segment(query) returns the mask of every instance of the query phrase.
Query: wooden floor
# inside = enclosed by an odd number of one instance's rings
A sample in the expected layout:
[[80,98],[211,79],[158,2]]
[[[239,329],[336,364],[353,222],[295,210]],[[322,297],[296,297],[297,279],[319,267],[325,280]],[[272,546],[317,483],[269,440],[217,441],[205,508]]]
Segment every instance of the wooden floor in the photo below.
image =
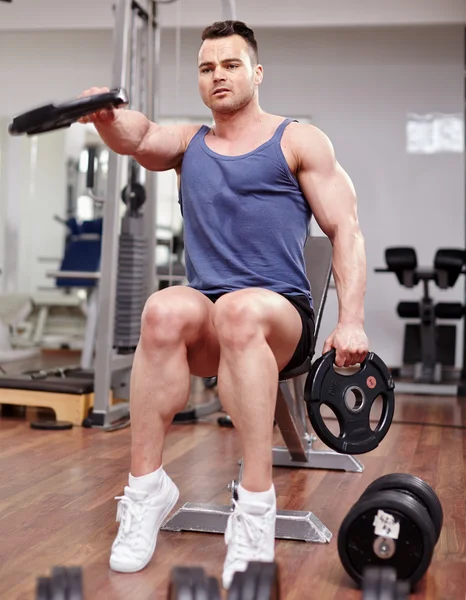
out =
[[[33,600],[36,577],[48,574],[51,566],[76,564],[84,567],[85,599],[126,600],[166,599],[171,568],[178,564],[203,566],[209,574],[220,578],[225,551],[223,535],[160,532],[155,557],[144,571],[130,575],[113,573],[108,566],[109,549],[117,531],[115,496],[121,494],[128,477],[130,429],[110,433],[80,428],[62,432],[31,430],[25,417],[0,418],[0,596],[2,600]],[[466,512],[465,503],[466,403],[458,398],[407,396],[398,395],[395,421],[381,446],[371,453],[359,457],[366,468],[362,474],[275,468],[274,475],[279,509],[312,510],[334,534],[332,541],[325,545],[286,541],[277,541],[276,557],[281,569],[281,589],[284,600],[320,599],[325,600],[359,599],[361,594],[341,566],[337,552],[337,533],[343,518],[368,484],[383,473],[407,472],[421,477],[432,485],[441,499],[445,515],[444,525],[431,566],[412,598],[435,600],[463,600],[466,596]],[[237,462],[240,452],[236,431],[218,427],[214,415],[199,424],[172,426],[167,439],[164,465],[181,490],[179,505],[187,501],[229,503],[229,494],[226,485],[237,476]]]

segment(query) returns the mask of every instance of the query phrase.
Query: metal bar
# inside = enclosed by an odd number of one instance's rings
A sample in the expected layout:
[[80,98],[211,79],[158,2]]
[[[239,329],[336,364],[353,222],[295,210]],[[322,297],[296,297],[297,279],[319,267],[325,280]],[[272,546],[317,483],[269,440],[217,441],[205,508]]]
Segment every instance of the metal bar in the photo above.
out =
[[295,409],[294,402],[286,382],[280,382],[278,386],[276,407],[275,412],[275,419],[292,458],[299,461],[306,461],[306,447],[304,426],[296,414]]
[[[151,2],[152,10],[146,32],[146,58],[144,64],[146,72],[143,76],[146,82],[146,103],[147,116],[150,121],[156,121],[158,117],[158,88],[156,84],[158,79],[158,66],[160,58],[160,48],[159,29],[156,22],[157,12],[156,2]],[[146,171],[146,184],[147,200],[144,207],[144,237],[148,240],[147,253],[146,295],[150,296],[156,289],[156,281],[155,266],[156,262],[155,251],[157,243],[156,226],[157,204],[157,174],[152,171]]]
[[[464,138],[466,141],[466,29],[465,27],[464,32],[463,46],[464,44],[464,56],[463,60],[464,64],[464,79],[463,83],[464,109],[464,119],[463,123],[464,131]],[[462,359],[461,380],[466,380],[466,323],[463,319],[463,337],[462,343],[463,345],[462,350],[463,354]],[[465,175],[465,187],[464,191],[465,207],[466,208],[466,151],[463,155]],[[464,386],[460,386],[458,389],[458,395],[463,396],[464,394]],[[463,295],[465,304],[466,304],[466,278],[465,276],[464,285],[464,291]],[[466,220],[464,224],[465,232],[466,237]],[[465,240],[465,248],[466,246],[466,238]],[[465,218],[466,216],[466,210],[465,211]]]
[[84,345],[81,353],[80,366],[83,370],[91,369],[93,365],[98,317],[98,308],[99,288],[95,286],[89,295],[88,300],[88,306],[84,341]]
[[237,19],[236,14],[236,4],[235,0],[221,0],[222,2],[222,18],[225,20],[235,20]]
[[307,417],[305,412],[304,389],[304,375],[293,378],[293,383],[295,402],[297,411],[297,415],[300,421],[303,424],[304,434],[307,440],[308,434]]
[[360,473],[364,471],[364,467],[360,461],[351,455],[341,454],[329,450],[319,451],[313,450],[309,448],[306,452],[306,461],[298,460],[293,460],[290,455],[288,448],[282,447],[275,447],[272,449],[273,461],[273,466],[278,467],[287,467],[332,470],[340,470],[348,472],[356,472]]
[[[97,331],[95,367],[95,393],[93,413],[105,426],[108,422],[109,410],[109,391],[111,387],[112,355],[115,313],[118,253],[120,180],[122,161],[122,156],[110,151],[109,161],[107,194],[108,200],[104,205],[101,265],[101,291],[99,300],[99,319]],[[128,76],[128,54],[130,41],[131,3],[127,0],[119,0],[116,15],[116,26],[114,32],[114,47],[112,77],[112,83],[114,87],[126,87]]]

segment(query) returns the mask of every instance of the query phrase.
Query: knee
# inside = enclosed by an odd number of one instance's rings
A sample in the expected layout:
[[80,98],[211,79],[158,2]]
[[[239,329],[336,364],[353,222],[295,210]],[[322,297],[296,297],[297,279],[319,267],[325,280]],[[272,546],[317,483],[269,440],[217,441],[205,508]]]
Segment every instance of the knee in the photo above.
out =
[[179,343],[184,339],[187,327],[195,318],[193,307],[189,306],[189,303],[183,303],[172,299],[168,300],[159,296],[155,293],[147,300],[142,314],[141,323],[141,342],[147,345],[157,346],[172,345]]
[[228,347],[235,349],[240,349],[247,346],[256,339],[264,336],[263,319],[260,308],[260,303],[256,301],[252,295],[243,297],[232,295],[231,297],[224,296],[218,300],[215,306],[214,317],[214,324],[218,337],[221,346]]

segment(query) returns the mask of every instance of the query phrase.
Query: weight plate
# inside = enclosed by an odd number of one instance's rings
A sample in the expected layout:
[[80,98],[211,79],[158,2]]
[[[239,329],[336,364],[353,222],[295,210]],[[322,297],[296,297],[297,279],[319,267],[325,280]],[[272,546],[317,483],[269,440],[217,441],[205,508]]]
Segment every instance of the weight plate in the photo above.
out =
[[209,594],[212,587],[212,582],[207,578],[203,569],[199,567],[179,567],[172,568],[172,572],[168,596],[169,600],[211,600]]
[[418,477],[409,474],[401,473],[391,473],[383,476],[373,481],[366,489],[363,493],[363,496],[377,491],[388,490],[394,490],[409,494],[419,500],[426,508],[432,520],[435,530],[435,538],[437,542],[440,535],[443,523],[443,511],[441,503],[438,497],[432,488],[424,481]]
[[50,578],[45,577],[37,578],[36,585],[36,593],[35,600],[50,600],[52,596],[51,595],[51,591],[50,586],[51,582]]
[[279,577],[279,572],[277,563],[273,562],[265,562],[253,561],[248,564],[247,569],[243,572],[235,572],[229,591],[228,596],[228,600],[280,600]]
[[[412,586],[424,575],[431,561],[435,542],[435,538],[431,520],[426,509],[420,502],[405,494],[393,491],[381,491],[361,498],[351,509],[343,521],[338,534],[338,552],[344,568],[357,583],[361,583],[365,567],[373,566],[385,566],[394,568],[399,579],[409,581]],[[394,527],[386,529],[386,525],[392,518],[394,522]],[[385,532],[383,536],[375,528],[376,523]]]
[[132,210],[139,210],[146,200],[146,192],[144,186],[137,182],[131,184],[124,187],[122,191],[121,197],[123,201],[126,206],[130,206]]
[[243,600],[242,592],[243,590],[243,584],[245,573],[237,570],[234,574],[228,593],[227,600]]
[[370,567],[365,569],[364,570],[363,575],[362,586],[363,600],[379,600],[380,578],[380,568],[376,567]]
[[50,600],[67,600],[67,591],[68,587],[67,578],[66,567],[55,567],[52,569],[51,580],[51,593]]
[[[335,350],[333,349],[315,361],[306,380],[304,395],[310,420],[315,432],[324,443],[337,452],[348,454],[362,454],[375,449],[386,435],[392,422],[395,406],[393,378],[384,362],[374,353],[369,353],[356,373],[349,375],[342,375],[334,371]],[[336,416],[340,427],[339,436],[334,435],[327,426],[321,413],[322,405],[328,406]],[[383,400],[382,413],[375,428],[371,428],[370,415],[372,405],[379,396]],[[356,400],[355,406],[351,406],[348,399],[352,392]]]
[[280,600],[279,572],[278,563],[273,562],[264,563],[250,563],[253,565],[255,564],[259,574],[259,582],[257,588],[255,600]]
[[221,595],[219,583],[217,579],[211,576],[208,580],[208,599],[211,600],[221,600]]
[[102,109],[128,105],[128,98],[126,90],[122,88],[118,88],[105,93],[74,99],[68,102],[57,105],[53,104],[44,105],[35,109],[21,114],[14,118],[12,122],[9,126],[9,133],[12,135],[19,135],[23,134],[34,135],[45,132],[68,127],[82,117]]
[[378,600],[398,600],[397,579],[397,575],[395,570],[391,568],[387,567],[380,568],[379,587],[379,595]]
[[81,567],[68,567],[67,570],[68,587],[68,591],[67,600],[84,600],[83,581],[83,575]]
[[398,584],[396,572],[392,567],[367,567],[364,571],[362,584],[363,600],[401,600],[398,591]]

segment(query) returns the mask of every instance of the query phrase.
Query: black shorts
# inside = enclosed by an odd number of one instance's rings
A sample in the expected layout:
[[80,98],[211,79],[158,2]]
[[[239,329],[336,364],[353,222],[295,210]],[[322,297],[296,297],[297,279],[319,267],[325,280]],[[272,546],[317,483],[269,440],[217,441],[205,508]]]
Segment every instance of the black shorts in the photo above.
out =
[[[285,298],[293,305],[300,315],[302,323],[302,331],[301,336],[294,353],[289,362],[284,368],[282,372],[291,370],[298,367],[304,363],[308,357],[313,355],[315,340],[315,316],[314,311],[309,302],[309,299],[304,295],[294,295],[280,294]],[[213,295],[203,294],[214,303],[224,294]]]

